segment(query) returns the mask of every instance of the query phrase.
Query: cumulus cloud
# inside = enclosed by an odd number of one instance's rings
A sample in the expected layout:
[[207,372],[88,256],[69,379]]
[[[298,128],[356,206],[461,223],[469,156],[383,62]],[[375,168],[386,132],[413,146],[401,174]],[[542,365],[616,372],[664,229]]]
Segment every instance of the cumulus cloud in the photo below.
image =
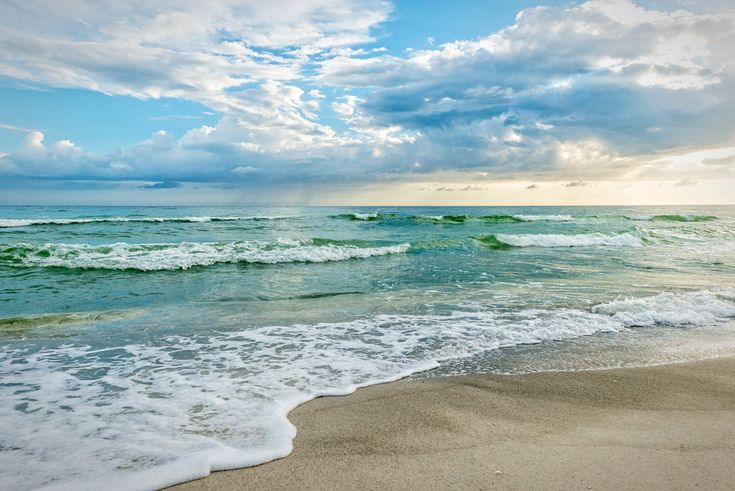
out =
[[455,172],[524,178],[528,181],[557,180],[571,187],[608,177],[642,177],[670,172],[679,180],[694,179],[731,167],[732,154],[710,153],[690,161],[679,156],[712,147],[731,148],[735,131],[735,69],[729,53],[735,42],[735,13],[724,4],[709,8],[649,10],[627,0],[594,0],[574,6],[530,8],[519,13],[513,25],[473,40],[462,40],[397,56],[363,44],[375,40],[375,28],[387,19],[393,7],[384,0],[293,0],[276,5],[251,0],[207,2],[93,2],[86,0],[67,3],[33,0],[0,4],[0,77],[43,86],[70,87],[141,98],[175,97],[202,103],[222,115],[216,124],[192,129],[179,138],[162,131],[135,145],[104,154],[88,153],[67,139],[45,144],[43,132],[28,130],[23,148],[0,154],[0,171],[6,175],[143,180],[163,183],[196,180],[253,183],[403,179],[434,173]]
[[431,50],[414,51],[408,56],[338,57],[324,61],[320,77],[326,85],[373,89],[350,110],[370,116],[376,124],[394,124],[423,133],[430,158],[421,160],[439,167],[542,168],[547,165],[582,165],[589,173],[600,167],[625,168],[625,156],[674,148],[684,143],[691,146],[720,144],[733,137],[732,118],[735,73],[726,46],[735,42],[735,17],[732,10],[698,14],[682,10],[664,11],[645,9],[626,0],[590,1],[574,7],[537,7],[521,12],[512,26],[476,40],[452,42]]

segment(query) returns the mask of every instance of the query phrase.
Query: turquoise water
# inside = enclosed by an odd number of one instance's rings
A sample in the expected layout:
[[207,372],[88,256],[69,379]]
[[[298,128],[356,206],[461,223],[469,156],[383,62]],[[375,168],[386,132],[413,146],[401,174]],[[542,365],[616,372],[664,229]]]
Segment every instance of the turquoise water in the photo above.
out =
[[318,395],[347,393],[358,387],[435,368],[429,374],[493,371],[513,372],[642,364],[716,355],[735,346],[731,317],[735,317],[735,207],[354,208],[0,207],[0,426],[0,487],[9,489],[60,488],[150,489],[200,476],[212,470],[253,465],[289,454],[295,429],[286,419],[287,410]]

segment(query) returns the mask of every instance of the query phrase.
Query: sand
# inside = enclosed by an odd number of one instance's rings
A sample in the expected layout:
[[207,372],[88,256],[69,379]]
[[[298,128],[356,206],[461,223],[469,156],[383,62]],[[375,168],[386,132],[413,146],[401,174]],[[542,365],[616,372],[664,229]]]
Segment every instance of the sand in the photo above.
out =
[[278,489],[666,489],[735,489],[735,357],[691,363],[601,371],[535,374],[515,376],[484,375],[401,381],[362,389],[349,396],[317,399],[294,410],[289,417],[299,430],[290,457],[248,469],[212,473],[209,477],[175,487],[179,490]]

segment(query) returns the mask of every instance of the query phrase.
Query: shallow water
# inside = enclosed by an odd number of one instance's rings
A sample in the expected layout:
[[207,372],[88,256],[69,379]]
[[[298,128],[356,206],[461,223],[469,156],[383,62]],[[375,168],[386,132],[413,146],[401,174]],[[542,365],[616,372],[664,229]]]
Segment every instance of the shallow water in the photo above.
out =
[[354,208],[0,207],[0,426],[0,487],[18,489],[43,487],[149,489],[203,475],[211,470],[252,465],[288,454],[295,431],[285,418],[289,409],[316,396],[349,392],[357,387],[438,367],[427,375],[599,368],[690,360],[735,352],[735,264],[735,207],[399,208]]

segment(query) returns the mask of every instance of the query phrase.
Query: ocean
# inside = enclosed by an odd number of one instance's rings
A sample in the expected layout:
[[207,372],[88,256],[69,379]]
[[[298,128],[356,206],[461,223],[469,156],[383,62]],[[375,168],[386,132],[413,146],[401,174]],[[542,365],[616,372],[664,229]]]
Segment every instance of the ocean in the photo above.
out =
[[348,394],[359,387],[403,378],[491,372],[520,373],[547,370],[575,370],[654,364],[735,354],[735,207],[454,207],[422,208],[82,207],[5,207],[0,210],[0,489],[152,489],[206,475],[210,471],[255,465],[288,455],[297,429],[286,419],[289,410],[317,396]]

